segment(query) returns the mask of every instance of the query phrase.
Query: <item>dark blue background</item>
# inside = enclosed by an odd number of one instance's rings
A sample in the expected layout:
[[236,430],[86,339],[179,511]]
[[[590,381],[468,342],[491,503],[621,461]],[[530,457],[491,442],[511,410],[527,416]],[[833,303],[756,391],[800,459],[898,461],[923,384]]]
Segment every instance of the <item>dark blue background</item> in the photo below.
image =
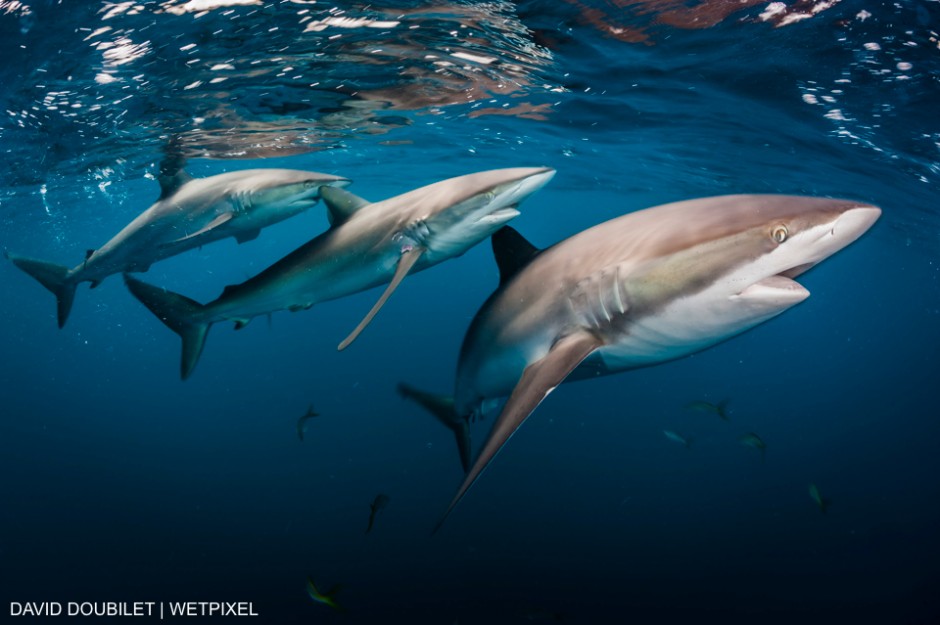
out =
[[[705,30],[670,29],[647,16],[588,2],[628,23],[653,24],[646,44],[627,44],[576,19],[577,3],[529,3],[516,6],[530,28],[553,34],[552,63],[532,74],[567,90],[522,89],[524,99],[553,104],[545,121],[471,114],[473,105],[406,112],[412,124],[375,137],[358,137],[330,151],[240,162],[192,160],[188,171],[201,176],[255,166],[306,168],[349,176],[356,194],[379,200],[446,177],[497,167],[548,165],[559,169],[555,180],[524,204],[514,227],[543,247],[619,214],[668,201],[723,193],[766,192],[850,197],[880,205],[885,215],[869,234],[801,279],[813,296],[782,317],[709,351],[667,365],[560,387],[523,427],[436,537],[428,534],[462,477],[450,433],[394,392],[399,380],[434,392],[452,391],[457,350],[470,318],[498,281],[488,245],[406,280],[358,342],[343,354],[334,348],[379,296],[376,291],[255,322],[240,332],[218,325],[191,380],[178,381],[179,341],[111,278],[93,292],[81,286],[68,327],[57,331],[52,297],[9,263],[0,263],[0,615],[11,601],[253,600],[262,622],[577,623],[725,621],[929,623],[940,615],[936,591],[940,558],[940,428],[936,409],[940,322],[937,101],[940,66],[931,32],[940,30],[935,3],[911,3],[898,13],[891,4],[851,2],[781,29],[759,21],[760,6]],[[159,153],[100,152],[83,162],[83,143],[67,134],[57,139],[78,156],[10,174],[0,204],[0,249],[68,264],[108,239],[157,197],[156,183],[141,177]],[[229,240],[156,264],[144,278],[204,302],[258,271],[327,227],[318,207],[241,246]],[[33,136],[8,120],[0,140],[13,160],[50,154],[38,129]],[[40,61],[12,47],[3,87],[8,107],[35,85],[15,68]],[[306,575],[325,588],[340,582],[345,615],[312,603],[303,591]],[[730,421],[683,408],[689,401],[730,399]],[[371,500],[381,491],[391,497],[369,536],[364,534]],[[294,423],[312,401],[320,415],[298,442]],[[767,441],[766,461],[737,439],[751,430]],[[20,37],[38,46],[45,28],[71,30],[39,20]],[[833,503],[823,516],[807,493],[811,482]],[[689,450],[665,438],[664,428],[692,437]],[[492,418],[473,426],[474,443],[483,441]],[[802,96],[832,94],[836,103],[810,104]],[[908,80],[898,80],[900,61],[913,63]],[[824,117],[837,107],[845,120]]]

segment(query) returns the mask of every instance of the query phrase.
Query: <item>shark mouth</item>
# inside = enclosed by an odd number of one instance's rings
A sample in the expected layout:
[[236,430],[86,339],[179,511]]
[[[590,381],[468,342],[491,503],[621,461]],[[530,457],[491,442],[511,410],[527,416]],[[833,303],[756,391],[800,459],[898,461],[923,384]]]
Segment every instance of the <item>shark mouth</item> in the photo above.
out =
[[806,263],[790,269],[779,274],[778,275],[788,278],[795,278],[804,273],[813,267],[817,263]]
[[488,213],[479,219],[477,223],[486,224],[501,224],[506,222],[521,214],[517,207],[519,205],[515,204]]
[[809,267],[804,265],[760,280],[753,283],[731,298],[735,299],[770,302],[781,304],[794,304],[804,300],[810,295],[809,291],[800,284],[788,277],[798,275]]
[[290,200],[289,204],[294,205],[306,205],[311,206],[317,203],[320,199],[319,186],[312,189],[301,194]]

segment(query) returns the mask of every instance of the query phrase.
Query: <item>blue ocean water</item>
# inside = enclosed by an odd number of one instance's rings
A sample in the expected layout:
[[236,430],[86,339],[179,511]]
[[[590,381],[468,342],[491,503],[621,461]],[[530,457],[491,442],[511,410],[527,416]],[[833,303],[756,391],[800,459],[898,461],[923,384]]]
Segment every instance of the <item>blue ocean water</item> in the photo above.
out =
[[[357,195],[378,201],[448,177],[500,167],[551,166],[556,178],[524,204],[512,225],[539,247],[614,217],[664,202],[729,193],[779,193],[850,198],[881,206],[884,216],[862,239],[799,279],[813,294],[806,302],[742,336],[680,361],[557,388],[520,430],[438,533],[429,534],[463,477],[451,433],[395,391],[398,383],[449,394],[465,328],[499,281],[489,244],[406,279],[363,335],[344,353],[335,348],[378,298],[379,289],[232,329],[215,326],[193,377],[179,381],[179,340],[111,277],[93,291],[81,285],[67,327],[57,330],[53,297],[8,261],[0,262],[0,346],[0,621],[22,602],[251,601],[261,623],[430,623],[818,622],[931,623],[940,618],[940,463],[936,392],[940,334],[940,218],[936,201],[940,172],[940,3],[819,0],[760,1],[604,0],[318,2],[245,0],[176,0],[108,3],[0,0],[0,249],[73,266],[156,200],[158,166],[170,138],[182,145],[193,177],[257,167],[307,169],[350,177]],[[329,227],[321,205],[240,245],[229,239],[159,262],[140,277],[203,302],[258,272]],[[311,601],[304,589],[308,576],[322,589],[338,584],[343,613]],[[692,401],[726,401],[730,419],[686,408]],[[390,498],[367,535],[370,505],[380,492]],[[295,424],[311,403],[318,414],[299,441]],[[750,431],[766,442],[765,455],[739,442]],[[493,417],[472,425],[475,447],[484,440]],[[824,515],[808,493],[812,483],[830,503]],[[663,435],[666,429],[692,439],[688,449]]]

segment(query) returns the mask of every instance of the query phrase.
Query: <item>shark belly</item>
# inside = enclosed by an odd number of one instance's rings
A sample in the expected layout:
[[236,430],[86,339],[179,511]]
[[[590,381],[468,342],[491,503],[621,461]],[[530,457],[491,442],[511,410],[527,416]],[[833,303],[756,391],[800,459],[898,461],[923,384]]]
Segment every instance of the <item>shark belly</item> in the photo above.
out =
[[758,314],[740,315],[740,309],[749,305],[746,301],[728,298],[724,286],[717,283],[707,289],[677,298],[670,301],[658,309],[629,322],[623,332],[617,334],[616,339],[598,350],[597,355],[603,363],[607,373],[611,373],[658,364],[696,353],[748,330],[784,312],[788,308],[776,308],[763,315]]
[[[383,284],[389,280],[395,269],[395,256],[383,253],[381,259],[372,260],[364,253],[349,255],[342,259],[337,255],[329,261],[322,258],[273,271],[276,266],[243,284],[228,288],[217,300],[208,305],[212,322],[227,320],[245,320],[273,312],[285,310],[298,311],[326,301],[337,299]],[[330,253],[325,250],[325,257]]]

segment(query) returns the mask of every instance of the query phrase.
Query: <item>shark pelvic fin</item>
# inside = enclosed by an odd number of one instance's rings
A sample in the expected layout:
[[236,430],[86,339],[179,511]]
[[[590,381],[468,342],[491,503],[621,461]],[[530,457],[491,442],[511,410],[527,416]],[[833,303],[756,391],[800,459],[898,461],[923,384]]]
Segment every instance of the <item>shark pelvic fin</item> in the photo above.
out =
[[32,277],[54,294],[57,300],[57,316],[59,329],[64,327],[73,304],[76,286],[76,282],[70,278],[71,273],[69,268],[52,263],[21,257],[7,253],[6,256],[20,269]]
[[168,327],[179,335],[182,341],[181,378],[187,379],[195,366],[203,350],[207,334],[211,324],[200,319],[204,306],[186,297],[146,283],[124,274],[125,283],[133,295],[163,322]]
[[368,201],[341,188],[330,186],[321,186],[319,191],[320,196],[327,208],[327,214],[330,225],[335,227],[343,223],[356,212],[363,207],[370,204]]
[[421,391],[404,383],[400,383],[397,388],[400,395],[404,398],[411,400],[420,405],[437,419],[441,423],[453,432],[457,445],[463,470],[465,474],[470,468],[471,443],[470,438],[469,424],[467,419],[457,415],[453,397],[444,395],[437,395]]
[[450,504],[434,529],[435,534],[449,515],[511,436],[552,390],[560,384],[582,361],[603,344],[599,337],[589,332],[581,331],[558,340],[544,357],[526,368],[495,423],[481,451]]
[[403,253],[400,258],[396,271],[391,281],[382,295],[373,307],[365,317],[346,339],[339,344],[338,350],[343,350],[351,344],[372,320],[411,269],[419,259],[423,252],[426,251],[424,247],[414,247]]
[[235,215],[231,212],[225,212],[215,218],[207,225],[193,233],[184,236],[180,238],[163,245],[171,245],[192,240],[230,221]]
[[514,229],[508,226],[503,226],[492,235],[492,245],[495,259],[500,272],[500,285],[504,285],[511,279],[541,251],[533,245]]

